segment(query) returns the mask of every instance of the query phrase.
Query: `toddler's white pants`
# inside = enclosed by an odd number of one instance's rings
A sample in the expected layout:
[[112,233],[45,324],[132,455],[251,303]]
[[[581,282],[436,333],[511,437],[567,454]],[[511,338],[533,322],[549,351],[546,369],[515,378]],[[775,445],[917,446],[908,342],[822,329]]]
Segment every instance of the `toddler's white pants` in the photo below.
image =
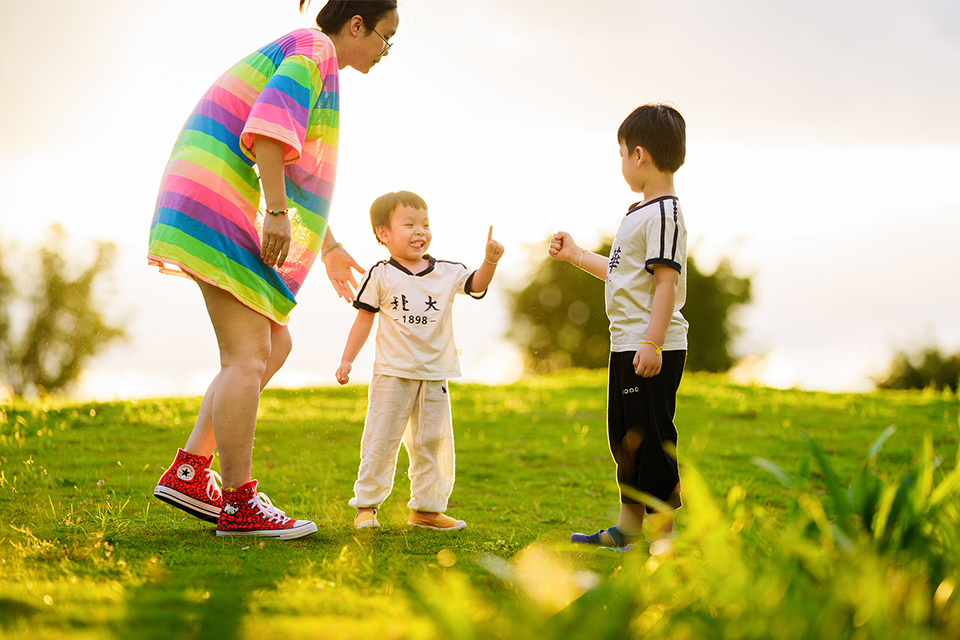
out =
[[412,494],[407,506],[413,510],[429,512],[444,512],[454,484],[455,463],[450,400],[446,381],[415,380],[375,374],[370,381],[368,407],[361,444],[361,462],[350,506],[379,508],[392,490],[400,444],[406,447],[410,460],[409,474]]

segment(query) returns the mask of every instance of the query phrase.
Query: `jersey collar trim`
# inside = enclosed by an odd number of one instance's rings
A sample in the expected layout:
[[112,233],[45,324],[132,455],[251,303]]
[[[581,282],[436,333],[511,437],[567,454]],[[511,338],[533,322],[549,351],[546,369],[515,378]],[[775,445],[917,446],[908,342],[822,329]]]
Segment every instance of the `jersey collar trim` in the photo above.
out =
[[428,254],[423,255],[428,261],[428,267],[422,271],[415,274],[391,257],[388,261],[389,264],[404,273],[416,277],[422,277],[434,271],[436,262],[435,258]]
[[642,208],[652,204],[666,200],[678,200],[677,196],[670,195],[666,195],[649,201],[636,203],[631,206],[626,214],[629,215],[634,212]]

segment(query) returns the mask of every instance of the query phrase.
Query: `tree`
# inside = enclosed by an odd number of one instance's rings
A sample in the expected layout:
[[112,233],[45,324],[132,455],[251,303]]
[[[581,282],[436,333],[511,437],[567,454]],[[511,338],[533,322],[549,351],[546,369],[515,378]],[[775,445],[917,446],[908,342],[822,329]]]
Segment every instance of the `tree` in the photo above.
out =
[[[510,293],[513,323],[507,337],[525,350],[528,368],[540,374],[567,367],[602,368],[608,364],[609,337],[602,283],[585,272],[547,257],[538,264],[533,278],[524,289]],[[690,344],[686,367],[691,370],[726,371],[736,362],[731,350],[731,341],[740,331],[733,316],[734,310],[752,299],[750,278],[736,276],[727,260],[722,261],[713,274],[702,274],[692,257],[687,258],[687,300],[681,313],[690,321]],[[610,255],[611,243],[607,241],[595,251],[602,255]]]
[[[126,335],[121,327],[109,325],[95,307],[93,297],[95,282],[111,267],[115,248],[112,243],[101,241],[96,242],[94,261],[71,280],[69,274],[76,271],[66,260],[66,234],[58,224],[50,228],[45,245],[31,255],[39,255],[39,269],[32,294],[24,296],[18,290],[17,284],[0,261],[0,375],[16,396],[22,396],[28,393],[50,393],[62,390],[78,378],[86,362],[111,342]],[[11,319],[13,308],[19,304],[26,310],[25,325],[16,337]]]
[[730,369],[736,361],[732,348],[732,342],[742,331],[736,321],[736,310],[751,301],[751,281],[749,277],[740,277],[734,274],[731,263],[726,259],[722,259],[712,274],[705,274],[698,269],[694,259],[688,255],[687,294],[686,302],[681,312],[690,324],[688,353],[686,367],[693,371],[721,372]]
[[931,345],[913,354],[902,351],[896,353],[885,377],[874,381],[880,389],[923,389],[931,387],[941,390],[948,388],[956,392],[960,383],[960,352],[946,357],[937,347]]
[[0,366],[5,362],[5,355],[8,353],[7,348],[9,341],[11,326],[10,310],[13,305],[13,301],[16,291],[12,280],[3,267],[4,247],[0,244]]
[[[524,289],[510,293],[512,325],[507,336],[525,351],[528,368],[538,373],[545,373],[574,365],[586,368],[604,368],[607,364],[609,349],[609,337],[602,283],[593,276],[568,264],[547,257],[537,265],[534,277]],[[609,241],[596,251],[608,256],[611,247]]]

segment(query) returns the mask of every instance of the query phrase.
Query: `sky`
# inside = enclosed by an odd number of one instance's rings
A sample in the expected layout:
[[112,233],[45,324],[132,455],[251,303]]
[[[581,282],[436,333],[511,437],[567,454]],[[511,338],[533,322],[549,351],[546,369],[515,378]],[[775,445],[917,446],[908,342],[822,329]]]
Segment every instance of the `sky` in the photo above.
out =
[[[624,117],[640,103],[668,101],[679,107],[687,122],[687,160],[676,176],[692,254],[704,270],[725,258],[753,281],[753,302],[739,315],[739,378],[776,386],[833,391],[866,391],[898,350],[914,351],[932,343],[949,353],[960,351],[960,195],[956,187],[960,152],[960,3],[949,1],[817,0],[591,0],[404,0],[394,48],[368,75],[342,70],[340,152],[331,227],[353,256],[366,267],[385,257],[368,226],[369,203],[383,192],[405,189],[421,194],[430,207],[434,255],[479,267],[489,225],[507,250],[485,300],[459,300],[453,314],[465,381],[510,382],[522,373],[522,356],[503,336],[509,325],[507,290],[523,288],[551,233],[563,229],[590,248],[613,234],[627,205],[635,201],[621,176],[616,131]],[[293,0],[0,0],[1,118],[9,124],[0,140],[0,241],[9,268],[29,275],[32,252],[55,222],[67,229],[77,266],[92,258],[94,240],[109,240],[119,248],[113,269],[98,293],[107,317],[125,324],[130,337],[93,359],[75,395],[99,398],[201,394],[218,369],[218,351],[198,290],[190,281],[160,275],[145,263],[146,241],[160,176],[180,127],[205,89],[234,62],[284,33],[310,24],[322,1],[301,17]],[[338,298],[320,268],[305,283],[290,324],[295,347],[274,386],[331,385],[355,310]],[[354,365],[354,382],[368,380],[374,351],[372,337]]]

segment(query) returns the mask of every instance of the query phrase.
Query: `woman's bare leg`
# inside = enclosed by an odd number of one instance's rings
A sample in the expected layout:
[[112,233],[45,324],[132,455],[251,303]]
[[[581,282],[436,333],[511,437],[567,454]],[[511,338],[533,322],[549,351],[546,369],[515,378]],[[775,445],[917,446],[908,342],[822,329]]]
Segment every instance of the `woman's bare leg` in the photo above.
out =
[[221,476],[225,487],[237,488],[250,480],[252,450],[260,391],[272,350],[273,324],[270,320],[242,304],[230,293],[204,282],[199,283],[217,337],[221,360],[221,369],[213,385],[212,402],[208,402],[216,445],[220,455]]
[[[216,440],[213,427],[213,407],[219,373],[213,380],[204,395],[196,422],[184,448],[189,453],[206,457],[210,456],[216,449]],[[292,341],[288,327],[271,323],[272,327],[271,340],[271,349],[264,374],[261,380],[260,389],[262,391],[276,372],[282,367],[292,348]]]

